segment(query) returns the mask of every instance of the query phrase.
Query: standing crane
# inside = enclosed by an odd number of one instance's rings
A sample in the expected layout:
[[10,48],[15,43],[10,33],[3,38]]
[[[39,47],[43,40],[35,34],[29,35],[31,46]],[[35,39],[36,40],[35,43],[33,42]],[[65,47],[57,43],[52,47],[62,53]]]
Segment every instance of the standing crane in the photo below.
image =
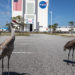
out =
[[72,62],[74,60],[74,56],[75,46],[75,39],[72,40],[67,42],[64,47],[64,51],[69,50],[68,57],[68,61],[69,59],[70,53],[72,50]]
[[7,55],[8,59],[8,75],[9,75],[9,61],[14,48],[15,35],[15,31],[13,29],[11,25],[11,37],[7,39],[2,43],[0,45],[0,51],[2,51],[1,55],[0,56],[0,61],[2,58],[2,75],[3,73],[4,66],[3,63],[4,57],[6,57]]

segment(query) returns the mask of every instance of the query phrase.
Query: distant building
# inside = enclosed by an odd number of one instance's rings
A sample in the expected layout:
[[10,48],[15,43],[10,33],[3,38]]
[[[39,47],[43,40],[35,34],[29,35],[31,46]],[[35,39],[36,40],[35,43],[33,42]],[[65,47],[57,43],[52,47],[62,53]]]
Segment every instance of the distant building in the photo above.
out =
[[[56,30],[58,32],[68,32],[72,29],[68,26],[66,28],[65,26],[61,27],[57,27]],[[72,28],[75,33],[75,27]]]
[[1,26],[0,31],[7,31],[9,29],[6,27],[2,27]]
[[28,26],[24,27],[24,32],[25,30],[32,31],[38,31],[43,32],[44,31],[48,31],[48,6],[49,0],[12,0],[12,17],[15,17],[19,15],[23,17],[24,19],[24,23]]

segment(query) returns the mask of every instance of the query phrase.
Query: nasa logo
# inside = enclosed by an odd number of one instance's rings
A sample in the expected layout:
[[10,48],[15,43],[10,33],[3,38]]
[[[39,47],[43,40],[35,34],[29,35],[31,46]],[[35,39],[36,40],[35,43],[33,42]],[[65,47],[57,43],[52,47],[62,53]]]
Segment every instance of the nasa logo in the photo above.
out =
[[40,8],[45,9],[47,5],[48,4],[44,1],[41,1],[39,4]]

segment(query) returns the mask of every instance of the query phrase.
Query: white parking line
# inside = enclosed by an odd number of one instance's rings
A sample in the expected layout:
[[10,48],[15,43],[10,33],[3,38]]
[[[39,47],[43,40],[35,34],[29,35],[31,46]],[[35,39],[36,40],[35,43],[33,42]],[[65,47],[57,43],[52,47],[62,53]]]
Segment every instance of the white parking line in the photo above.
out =
[[13,52],[13,54],[32,54],[32,52]]

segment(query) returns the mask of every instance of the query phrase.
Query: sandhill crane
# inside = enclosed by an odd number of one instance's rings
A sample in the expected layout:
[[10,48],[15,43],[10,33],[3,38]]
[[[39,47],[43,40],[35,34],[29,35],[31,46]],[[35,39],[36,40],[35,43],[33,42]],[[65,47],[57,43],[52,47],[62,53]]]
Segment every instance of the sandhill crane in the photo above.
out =
[[68,57],[68,61],[69,59],[69,58],[71,50],[73,51],[72,54],[72,62],[74,57],[75,44],[75,39],[72,40],[67,42],[64,47],[64,50],[65,52],[67,48],[69,50]]
[[2,75],[3,73],[3,67],[4,69],[3,61],[4,57],[8,56],[6,57],[8,57],[8,75],[9,75],[9,62],[12,52],[14,48],[14,44],[15,36],[13,28],[12,30],[11,37],[7,39],[2,43],[0,45],[0,51],[2,51],[1,55],[0,56],[0,61],[2,58]]

